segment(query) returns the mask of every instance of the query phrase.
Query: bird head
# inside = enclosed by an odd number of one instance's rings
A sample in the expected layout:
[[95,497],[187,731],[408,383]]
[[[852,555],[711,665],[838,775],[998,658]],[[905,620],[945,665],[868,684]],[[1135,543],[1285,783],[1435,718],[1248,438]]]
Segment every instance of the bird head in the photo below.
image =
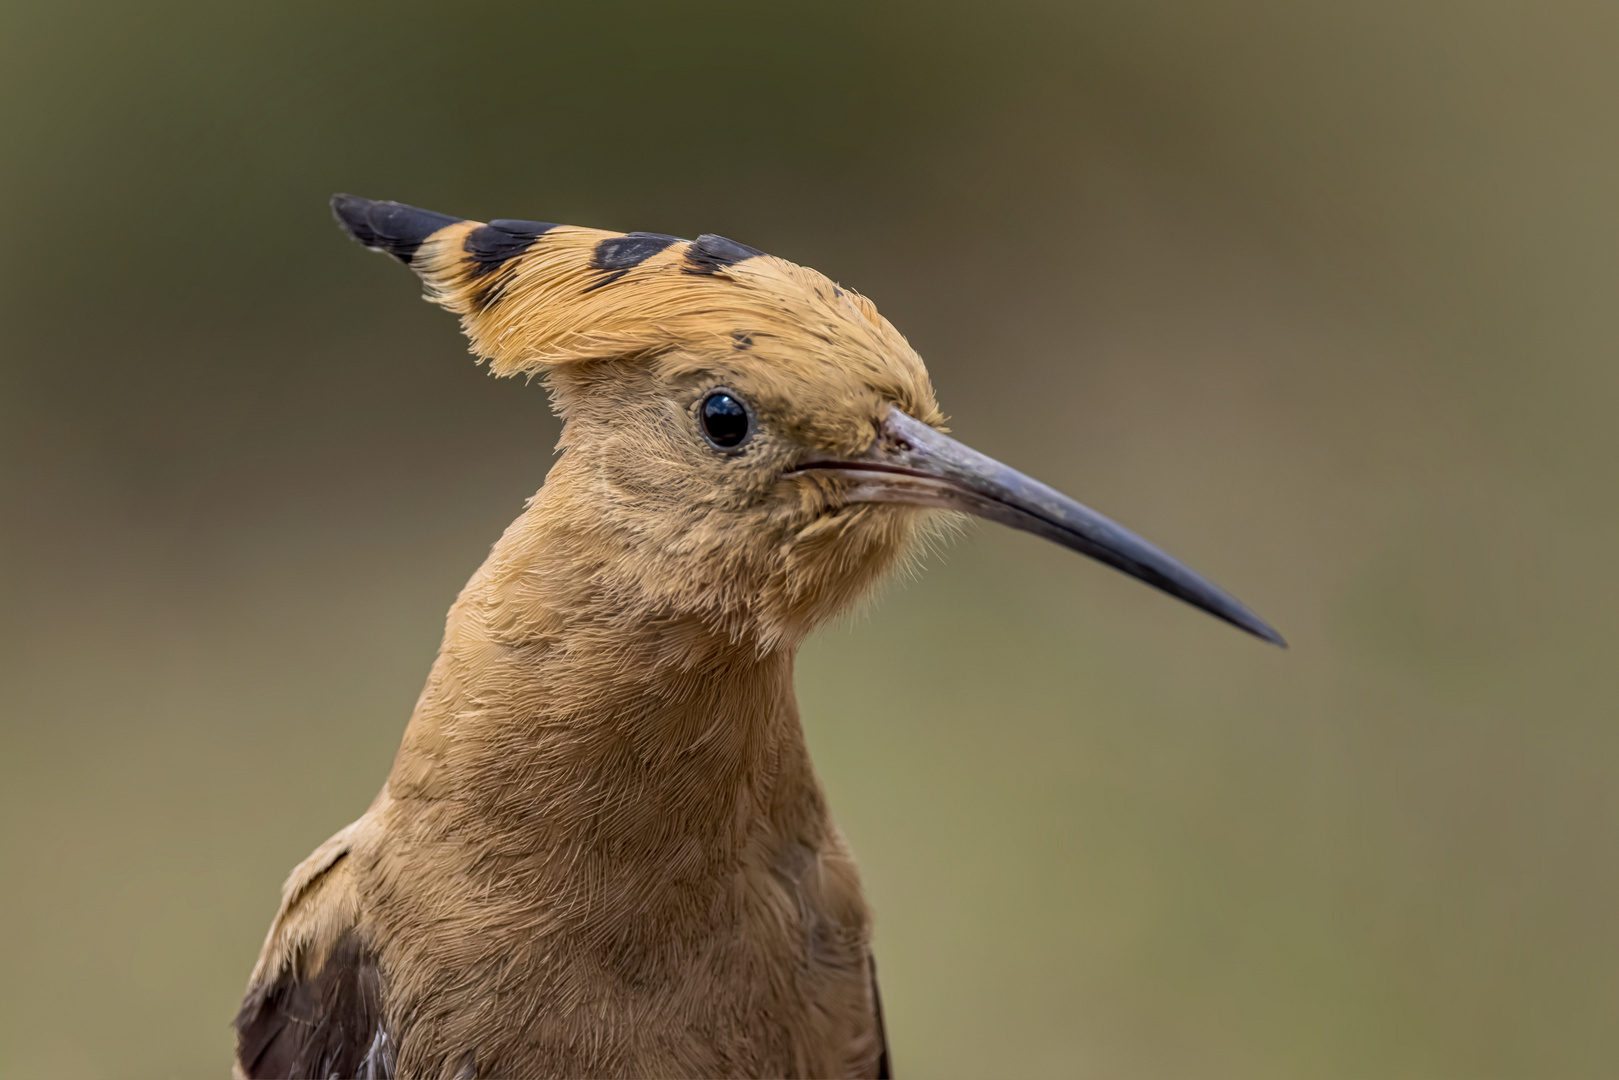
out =
[[423,280],[428,298],[460,316],[473,350],[497,375],[541,376],[563,422],[563,458],[546,486],[566,493],[548,512],[571,519],[579,573],[627,609],[653,617],[692,615],[765,649],[791,642],[862,595],[901,557],[928,521],[949,510],[999,521],[1097,558],[1277,645],[1281,637],[1226,593],[1129,531],[1061,494],[963,445],[946,434],[924,363],[869,300],[816,272],[716,235],[687,240],[654,233],[619,233],[526,220],[469,221],[396,203],[339,195],[332,200],[336,217],[355,238],[408,264]]

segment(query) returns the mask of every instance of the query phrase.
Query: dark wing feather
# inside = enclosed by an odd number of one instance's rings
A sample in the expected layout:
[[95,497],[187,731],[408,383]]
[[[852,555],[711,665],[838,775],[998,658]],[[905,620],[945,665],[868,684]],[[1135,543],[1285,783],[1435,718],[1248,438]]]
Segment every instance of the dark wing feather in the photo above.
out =
[[868,953],[868,961],[872,994],[880,1053],[876,1075],[879,1080],[892,1080],[892,1069],[881,1000],[874,956]]
[[355,931],[348,930],[338,940],[315,972],[298,972],[299,964],[287,965],[275,979],[249,993],[235,1021],[238,1063],[248,1078],[358,1077],[378,1078],[392,1075],[392,1049],[382,1027],[381,977],[375,958]]

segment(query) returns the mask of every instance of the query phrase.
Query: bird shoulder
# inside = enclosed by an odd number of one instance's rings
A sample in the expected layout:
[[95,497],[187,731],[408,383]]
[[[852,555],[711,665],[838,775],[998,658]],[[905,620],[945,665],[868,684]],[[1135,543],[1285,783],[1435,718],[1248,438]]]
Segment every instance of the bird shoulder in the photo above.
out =
[[241,1078],[273,1076],[389,1076],[392,1071],[392,1048],[383,1027],[381,976],[376,956],[361,930],[359,893],[350,862],[351,840],[364,818],[331,837],[295,869],[284,885],[281,906],[267,937],[234,1024],[237,1034],[236,1076]]

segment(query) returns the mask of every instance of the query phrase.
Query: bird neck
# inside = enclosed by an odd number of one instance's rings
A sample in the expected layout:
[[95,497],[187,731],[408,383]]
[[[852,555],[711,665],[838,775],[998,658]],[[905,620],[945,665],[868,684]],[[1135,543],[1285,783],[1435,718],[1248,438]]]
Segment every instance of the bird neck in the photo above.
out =
[[735,863],[763,829],[785,842],[817,841],[830,827],[800,728],[792,684],[795,643],[766,648],[695,613],[663,609],[621,589],[612,567],[627,554],[576,510],[580,487],[560,465],[524,514],[510,527],[450,611],[445,639],[389,778],[387,793],[418,829],[480,849],[473,857],[481,866],[500,866],[506,857],[572,866],[599,859],[612,875],[642,863],[667,879],[672,856],[693,875],[711,874]]

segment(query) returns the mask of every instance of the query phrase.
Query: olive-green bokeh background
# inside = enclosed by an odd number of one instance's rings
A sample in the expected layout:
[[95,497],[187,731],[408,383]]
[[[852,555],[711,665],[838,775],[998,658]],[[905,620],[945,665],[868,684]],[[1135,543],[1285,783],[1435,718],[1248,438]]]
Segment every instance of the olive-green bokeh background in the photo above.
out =
[[1291,637],[1285,654],[1028,535],[975,527],[911,583],[806,648],[798,677],[809,739],[878,911],[878,951],[898,1068],[918,1076],[1577,1076],[1619,1071],[1619,731],[1616,414],[1619,364],[1619,13],[1603,2],[1439,0],[1003,3],[113,4],[13,0],[0,11],[0,275],[0,1072],[7,1076],[204,1076],[227,1068],[230,1018],[288,868],[365,807],[383,778],[457,589],[545,473],[556,430],[539,387],[489,378],[405,270],[344,240],[324,202],[344,190],[454,213],[736,237],[866,291],[923,352],[958,436],[1117,517],[1227,585]]

